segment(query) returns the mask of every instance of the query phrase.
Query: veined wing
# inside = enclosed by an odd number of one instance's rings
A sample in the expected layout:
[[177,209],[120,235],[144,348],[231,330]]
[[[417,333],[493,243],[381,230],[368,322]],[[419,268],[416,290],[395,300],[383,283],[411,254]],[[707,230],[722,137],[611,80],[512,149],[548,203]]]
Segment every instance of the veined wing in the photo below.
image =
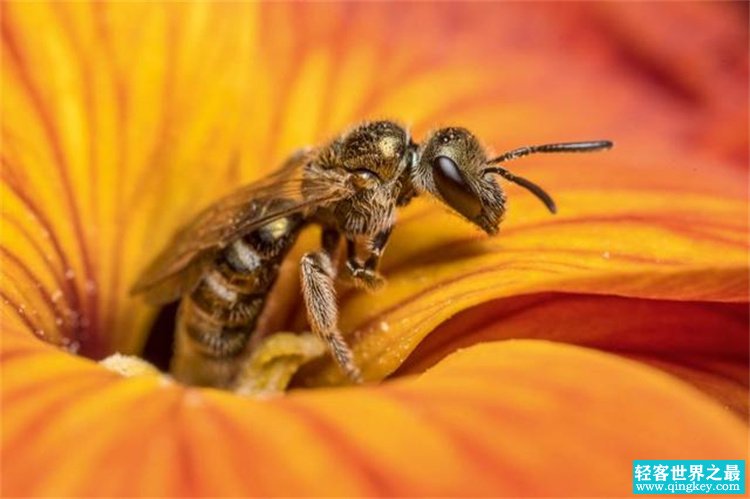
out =
[[179,230],[167,246],[144,271],[131,290],[131,294],[144,294],[147,301],[157,304],[170,302],[191,291],[202,275],[204,267],[216,257],[217,252],[242,236],[277,219],[297,213],[302,213],[306,216],[318,207],[340,200],[351,193],[351,187],[346,183],[335,181],[326,171],[318,175],[304,171],[306,163],[305,155],[291,159],[278,171],[259,181],[242,187],[219,200],[202,211],[188,224]]

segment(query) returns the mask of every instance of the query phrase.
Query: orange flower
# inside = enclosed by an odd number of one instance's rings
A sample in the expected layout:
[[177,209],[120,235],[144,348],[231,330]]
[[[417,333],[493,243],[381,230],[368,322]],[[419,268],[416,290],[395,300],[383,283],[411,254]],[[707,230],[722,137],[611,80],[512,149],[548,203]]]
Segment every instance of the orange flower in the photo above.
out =
[[[632,459],[741,459],[747,456],[748,281],[747,226],[747,31],[739,4],[316,4],[7,2],[2,4],[2,346],[2,494],[7,495],[104,496],[627,495]],[[267,173],[299,146],[322,142],[355,121],[389,116],[410,124],[416,139],[443,123],[464,125],[498,150],[534,143],[601,138],[615,139],[617,149],[601,155],[533,158],[512,165],[554,194],[561,212],[553,218],[525,191],[508,186],[511,210],[498,238],[484,237],[435,205],[417,202],[402,213],[382,267],[390,285],[378,295],[343,292],[341,323],[368,381],[386,381],[347,389],[331,361],[307,365],[296,383],[310,387],[268,401],[243,398],[221,391],[183,387],[153,373],[125,379],[94,362],[113,352],[141,353],[155,311],[126,293],[138,273],[183,222],[224,192]],[[310,233],[294,251],[275,297],[273,329],[304,329],[294,277],[294,258],[315,243]]]

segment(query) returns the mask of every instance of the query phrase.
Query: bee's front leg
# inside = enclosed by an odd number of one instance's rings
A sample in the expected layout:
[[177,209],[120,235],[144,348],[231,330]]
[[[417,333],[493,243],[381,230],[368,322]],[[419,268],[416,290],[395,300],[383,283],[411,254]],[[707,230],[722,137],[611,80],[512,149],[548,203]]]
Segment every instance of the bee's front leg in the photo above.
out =
[[328,251],[323,251],[305,253],[301,260],[300,270],[302,294],[306,307],[309,324],[313,332],[325,341],[334,358],[346,375],[354,382],[362,382],[360,370],[355,364],[352,351],[346,343],[338,329],[338,311],[334,286],[334,280],[335,272]]
[[366,290],[371,292],[376,291],[383,287],[386,281],[384,277],[376,270],[370,259],[363,264],[355,260],[349,259],[345,265],[348,281],[352,283],[356,288]]
[[353,240],[347,240],[347,260],[345,266],[348,280],[356,287],[371,291],[375,291],[381,288],[385,283],[385,279],[377,270],[384,249],[388,241],[392,228],[388,228],[380,232],[375,237],[361,236]]

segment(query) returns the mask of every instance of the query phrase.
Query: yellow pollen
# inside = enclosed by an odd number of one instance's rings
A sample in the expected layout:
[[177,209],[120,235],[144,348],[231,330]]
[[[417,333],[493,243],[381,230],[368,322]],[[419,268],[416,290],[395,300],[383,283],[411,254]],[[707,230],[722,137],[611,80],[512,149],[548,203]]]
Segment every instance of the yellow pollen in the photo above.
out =
[[386,157],[392,157],[396,155],[399,142],[397,138],[393,137],[383,137],[378,144],[382,154]]
[[288,230],[289,222],[288,218],[281,218],[263,226],[262,230],[267,234],[274,239],[278,239],[284,235],[285,235]]

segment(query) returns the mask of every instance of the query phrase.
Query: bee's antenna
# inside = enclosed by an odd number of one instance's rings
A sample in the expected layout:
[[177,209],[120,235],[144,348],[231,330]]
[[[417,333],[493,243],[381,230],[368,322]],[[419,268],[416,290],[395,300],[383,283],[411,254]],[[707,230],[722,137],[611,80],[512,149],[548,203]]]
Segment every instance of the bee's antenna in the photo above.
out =
[[[521,147],[505,153],[488,161],[488,164],[497,164],[515,159],[532,154],[539,153],[580,152],[590,152],[609,149],[613,146],[613,142],[606,140],[598,141],[574,142],[537,145]],[[504,168],[497,166],[485,168],[484,172],[489,173],[496,173],[500,175],[504,178],[525,188],[539,198],[545,205],[551,213],[556,213],[556,205],[550,196],[541,187],[526,179],[515,175]]]
[[509,181],[513,182],[527,189],[542,201],[551,213],[555,214],[557,210],[555,203],[551,196],[539,186],[532,182],[522,177],[517,176],[504,168],[498,166],[496,167],[489,167],[484,170],[485,173],[496,173]]
[[505,153],[488,161],[489,164],[496,164],[515,159],[535,153],[581,152],[590,152],[609,149],[613,146],[613,142],[606,140],[599,141],[573,142],[521,147]]

